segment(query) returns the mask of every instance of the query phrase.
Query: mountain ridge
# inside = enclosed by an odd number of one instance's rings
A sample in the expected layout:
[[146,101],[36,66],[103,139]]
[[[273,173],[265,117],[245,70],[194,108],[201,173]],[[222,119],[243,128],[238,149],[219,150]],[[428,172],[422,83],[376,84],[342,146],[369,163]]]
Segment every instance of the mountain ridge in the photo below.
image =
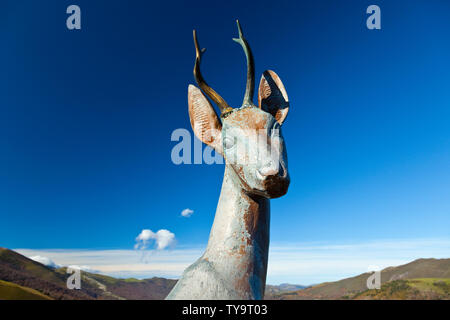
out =
[[[319,284],[300,290],[283,293],[269,297],[270,299],[291,300],[330,299],[349,299],[356,298],[357,295],[367,291],[367,280],[372,273],[367,272],[356,276],[332,282],[326,282]],[[439,259],[429,258],[427,259],[421,258],[400,266],[388,267],[381,270],[381,282],[382,286],[387,283],[398,281],[407,281],[415,279],[431,278],[436,279],[450,279],[450,259]],[[449,299],[450,294],[442,298]],[[408,284],[403,282],[404,286]]]
[[[66,299],[87,300],[157,300],[164,299],[178,280],[154,277],[149,279],[120,279],[101,274],[81,271],[81,290],[70,290],[65,286],[68,276],[66,267],[56,268],[49,267],[26,257],[12,250],[0,247],[0,299],[43,299],[62,300]],[[366,286],[367,279],[371,274],[365,273],[337,281],[308,286],[284,283],[279,285],[266,285],[265,299],[282,300],[331,299],[450,299],[450,259],[418,259],[403,265],[385,268],[381,272],[381,279],[382,285],[380,290],[368,290]]]

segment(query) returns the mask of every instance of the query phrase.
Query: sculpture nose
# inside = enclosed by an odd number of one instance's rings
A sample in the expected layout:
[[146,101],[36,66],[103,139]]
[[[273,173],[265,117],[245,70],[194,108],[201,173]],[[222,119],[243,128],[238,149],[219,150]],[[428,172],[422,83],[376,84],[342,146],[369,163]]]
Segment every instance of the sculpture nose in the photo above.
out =
[[268,176],[270,176],[278,174],[279,170],[279,167],[278,162],[270,161],[267,164],[260,169],[258,170],[261,175],[265,177]]

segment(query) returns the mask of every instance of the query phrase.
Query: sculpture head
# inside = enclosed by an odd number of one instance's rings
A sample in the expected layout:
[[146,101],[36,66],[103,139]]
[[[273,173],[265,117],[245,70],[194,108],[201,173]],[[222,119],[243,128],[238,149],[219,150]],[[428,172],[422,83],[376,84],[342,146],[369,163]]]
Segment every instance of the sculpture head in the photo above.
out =
[[[259,85],[258,96],[258,107],[253,103],[254,85],[254,66],[253,57],[248,44],[243,35],[238,21],[239,39],[232,39],[241,44],[247,57],[247,84],[243,103],[240,108],[231,108],[220,95],[205,82],[200,72],[201,55],[205,52],[199,49],[197,38],[194,29],[194,40],[196,51],[196,60],[194,70],[194,75],[199,86],[203,91],[193,85],[189,85],[188,96],[190,121],[195,135],[203,142],[213,148],[224,157],[226,165],[235,175],[232,175],[247,193],[254,194],[269,198],[280,197],[286,193],[290,182],[288,173],[286,148],[281,131],[281,127],[287,115],[289,108],[289,103],[286,91],[280,79],[274,71],[264,71]],[[203,92],[218,105],[221,113],[219,118],[211,104]]]

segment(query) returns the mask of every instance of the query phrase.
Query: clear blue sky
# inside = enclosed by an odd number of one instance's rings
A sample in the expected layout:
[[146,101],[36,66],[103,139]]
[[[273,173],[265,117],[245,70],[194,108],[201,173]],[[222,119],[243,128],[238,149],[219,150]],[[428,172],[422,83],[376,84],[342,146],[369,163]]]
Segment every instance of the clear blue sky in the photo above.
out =
[[[201,45],[208,48],[202,67],[205,77],[233,106],[240,106],[245,86],[245,60],[241,48],[230,39],[237,36],[235,19],[239,17],[255,57],[257,80],[265,69],[274,69],[284,81],[292,106],[283,128],[288,151],[291,186],[287,195],[272,202],[271,241],[279,243],[367,241],[381,239],[437,238],[449,236],[450,218],[450,1],[269,1],[185,1],[7,1],[0,5],[0,246],[15,248],[132,248],[136,237],[142,229],[167,229],[175,233],[179,246],[206,245],[222,182],[223,165],[173,165],[169,154],[176,143],[169,140],[172,130],[179,128],[190,129],[187,105],[187,85],[193,82],[194,49],[191,30],[197,28]],[[66,30],[66,7],[77,3],[82,9],[82,31]],[[371,3],[381,6],[382,30],[366,29],[366,9]],[[190,218],[179,217],[185,207],[196,211]]]

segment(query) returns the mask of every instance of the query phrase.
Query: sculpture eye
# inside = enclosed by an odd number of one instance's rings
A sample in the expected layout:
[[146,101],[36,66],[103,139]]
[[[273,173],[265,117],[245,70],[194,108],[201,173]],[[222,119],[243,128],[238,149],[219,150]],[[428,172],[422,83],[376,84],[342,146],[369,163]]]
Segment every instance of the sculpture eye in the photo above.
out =
[[234,145],[234,138],[226,137],[224,139],[224,145],[225,149],[229,149],[233,147]]

